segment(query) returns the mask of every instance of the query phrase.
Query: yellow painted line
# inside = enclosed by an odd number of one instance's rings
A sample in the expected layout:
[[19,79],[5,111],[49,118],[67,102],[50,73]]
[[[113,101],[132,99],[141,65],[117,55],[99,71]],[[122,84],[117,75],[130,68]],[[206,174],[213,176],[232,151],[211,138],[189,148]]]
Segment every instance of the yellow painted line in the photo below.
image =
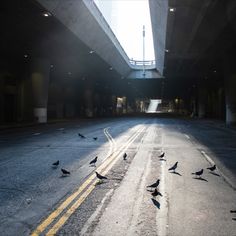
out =
[[[44,231],[46,227],[52,223],[62,212],[82,191],[89,185],[96,176],[95,175],[91,175],[79,188],[79,189],[70,196],[54,211],[35,229],[31,235],[32,236],[38,236]],[[98,172],[100,169],[100,168],[108,162],[108,165],[110,162],[106,160],[105,162],[101,164],[98,168]],[[108,137],[109,142],[111,142],[109,138]],[[105,133],[105,128],[104,131]]]
[[[79,198],[66,212],[57,222],[57,223],[52,226],[52,227],[46,235],[47,236],[54,236],[57,232],[65,223],[69,218],[75,211],[75,210],[79,208],[79,207],[87,197],[93,190],[95,187],[95,185],[92,185],[88,187],[88,188]],[[114,159],[113,157],[113,163],[100,174],[102,174],[104,175],[109,172],[109,171],[114,165],[117,161],[119,159],[115,157],[117,157],[121,154],[119,153],[124,150],[123,148],[117,155],[116,154]],[[125,150],[131,145],[134,140],[138,137],[140,133],[139,133],[135,135],[131,141],[126,145]]]
[[56,233],[65,223],[74,212],[83,202],[92,191],[95,187],[95,185],[91,185],[80,197],[67,211],[59,220],[49,231],[46,235],[47,236],[51,236],[56,234]]
[[[76,191],[70,196],[55,210],[32,232],[31,236],[38,236],[55,220],[68,206],[90,183],[96,178],[95,174],[93,174],[81,185],[77,191]],[[117,154],[112,156],[104,161],[97,169],[97,171],[101,171],[107,167],[120,153]],[[130,140],[127,144],[123,145],[120,149],[119,152],[126,150],[130,144],[134,141],[141,132],[141,130],[139,134],[138,131],[128,140]],[[141,129],[144,130],[144,127]],[[86,189],[85,194],[87,191]],[[81,198],[83,195],[82,193]],[[126,145],[126,149],[125,147]]]

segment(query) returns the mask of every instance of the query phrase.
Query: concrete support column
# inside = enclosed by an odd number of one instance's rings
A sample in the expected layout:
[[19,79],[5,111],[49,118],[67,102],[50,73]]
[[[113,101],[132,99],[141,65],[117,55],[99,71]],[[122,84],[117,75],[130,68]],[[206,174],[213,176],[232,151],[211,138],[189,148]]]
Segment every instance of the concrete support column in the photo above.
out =
[[232,74],[226,78],[225,89],[226,113],[226,123],[229,124],[236,124],[236,73],[234,74]]
[[200,118],[204,118],[206,115],[206,106],[207,92],[205,88],[199,88],[198,93],[198,117]]
[[50,70],[50,64],[48,60],[44,59],[35,59],[32,61],[31,68],[31,80],[32,84],[33,102],[33,114],[35,119],[37,123],[46,123],[47,121],[47,113],[48,93],[49,80]]
[[86,85],[85,83],[84,97],[85,105],[84,103],[85,107],[85,115],[86,117],[90,117],[90,118],[94,116],[93,107],[94,103],[93,105],[93,88],[92,83],[91,81],[87,81]]
[[3,123],[4,119],[4,80],[2,76],[0,74],[0,124]]
[[230,124],[236,124],[236,74],[235,63],[235,59],[234,55],[230,54],[232,53],[230,52],[223,54],[224,62],[224,67],[225,87],[225,91],[226,117],[226,124],[232,125]]

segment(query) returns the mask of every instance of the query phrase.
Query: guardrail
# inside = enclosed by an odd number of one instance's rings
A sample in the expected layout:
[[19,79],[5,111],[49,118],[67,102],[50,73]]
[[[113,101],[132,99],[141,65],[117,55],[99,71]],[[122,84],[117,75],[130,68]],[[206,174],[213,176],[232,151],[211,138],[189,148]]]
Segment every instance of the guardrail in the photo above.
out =
[[130,59],[130,63],[131,65],[140,66],[152,66],[153,65],[154,67],[155,63],[155,60],[142,61],[140,60],[134,60]]

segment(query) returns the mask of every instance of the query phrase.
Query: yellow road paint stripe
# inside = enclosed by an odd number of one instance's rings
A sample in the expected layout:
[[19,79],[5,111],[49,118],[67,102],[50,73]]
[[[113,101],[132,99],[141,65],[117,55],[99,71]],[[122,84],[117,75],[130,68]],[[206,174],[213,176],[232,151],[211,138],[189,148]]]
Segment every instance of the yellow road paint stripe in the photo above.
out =
[[56,233],[65,223],[74,212],[83,202],[86,198],[92,191],[95,187],[95,185],[91,185],[80,197],[67,211],[59,220],[49,231],[46,235],[47,236],[51,236],[56,234]]
[[[95,174],[92,174],[79,188],[79,189],[70,196],[55,210],[35,229],[31,235],[32,236],[38,236],[53,222],[78,195],[96,178]],[[102,171],[102,169],[105,169],[120,153],[122,151],[126,150],[130,144],[134,141],[141,132],[141,130],[139,134],[138,131],[129,139],[128,143],[127,143],[121,147],[118,153],[119,154],[113,155],[104,161],[97,169],[97,171]],[[144,127],[141,129],[144,130]]]

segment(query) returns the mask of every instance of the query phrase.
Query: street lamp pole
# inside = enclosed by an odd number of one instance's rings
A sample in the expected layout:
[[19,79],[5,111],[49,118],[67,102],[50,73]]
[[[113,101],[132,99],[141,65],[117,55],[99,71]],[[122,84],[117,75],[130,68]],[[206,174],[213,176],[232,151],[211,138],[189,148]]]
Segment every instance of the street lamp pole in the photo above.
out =
[[145,25],[143,25],[143,75],[145,78]]

